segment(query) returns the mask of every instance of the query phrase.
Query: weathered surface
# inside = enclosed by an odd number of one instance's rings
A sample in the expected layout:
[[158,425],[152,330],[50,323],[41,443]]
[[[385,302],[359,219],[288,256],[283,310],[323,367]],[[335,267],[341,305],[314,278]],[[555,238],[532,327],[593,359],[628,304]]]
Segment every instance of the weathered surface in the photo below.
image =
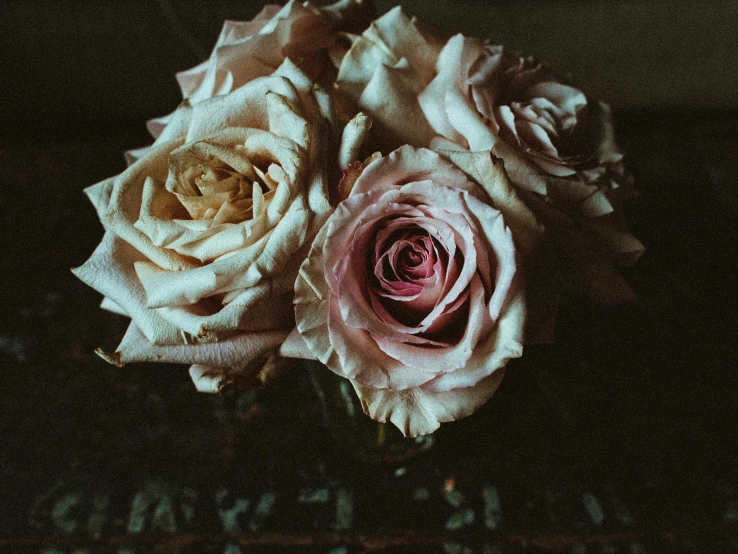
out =
[[621,140],[643,196],[629,206],[631,227],[649,248],[642,261],[625,274],[640,297],[633,305],[607,309],[574,296],[562,306],[556,346],[531,348],[515,363],[495,397],[472,418],[443,426],[430,453],[400,468],[366,466],[351,460],[323,429],[319,405],[306,371],[297,368],[265,390],[208,396],[194,392],[185,367],[141,364],[116,369],[92,354],[95,347],[113,348],[125,330],[126,319],[98,310],[99,296],[74,279],[68,268],[83,263],[103,233],[82,188],[123,168],[121,149],[142,142],[143,137],[122,134],[107,143],[42,144],[0,150],[0,247],[0,379],[0,550],[26,552],[143,552],[152,550],[190,552],[475,552],[738,552],[738,448],[738,378],[735,371],[736,337],[738,118],[732,114],[620,113]]

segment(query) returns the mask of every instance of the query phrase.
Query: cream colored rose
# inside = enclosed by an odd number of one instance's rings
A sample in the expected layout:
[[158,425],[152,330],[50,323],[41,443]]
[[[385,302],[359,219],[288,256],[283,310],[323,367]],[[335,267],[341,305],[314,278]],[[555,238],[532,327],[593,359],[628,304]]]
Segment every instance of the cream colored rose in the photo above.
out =
[[326,95],[318,102],[316,86],[288,61],[273,76],[257,79],[229,94],[182,107],[175,112],[168,130],[144,157],[119,175],[87,189],[107,234],[91,258],[74,273],[105,296],[103,306],[131,317],[129,330],[116,352],[106,358],[120,364],[137,361],[164,361],[195,364],[191,372],[199,389],[215,390],[228,376],[242,371],[254,360],[280,344],[293,324],[290,307],[294,277],[310,241],[330,211],[327,186],[330,103]]
[[520,202],[500,166],[486,153],[449,153],[448,159],[432,151],[407,146],[354,168],[359,171],[348,197],[342,201],[314,240],[308,259],[303,263],[295,288],[297,329],[282,346],[282,355],[315,357],[333,371],[351,381],[367,414],[379,421],[393,422],[408,437],[433,432],[441,423],[468,416],[490,398],[499,385],[507,360],[521,355],[525,316],[524,294],[518,265],[521,252],[530,252],[542,231],[528,209]]
[[[191,69],[177,73],[176,77],[184,100],[190,104],[228,93],[257,78],[272,75],[287,58],[312,80],[317,80],[326,69],[331,67],[327,51],[334,45],[337,32],[367,26],[373,14],[372,3],[364,0],[341,0],[318,8],[309,2],[302,3],[291,0],[284,6],[268,4],[251,21],[226,21],[209,58]],[[171,121],[172,114],[148,120],[147,128],[155,139]],[[147,147],[126,152],[130,163],[146,153]]]

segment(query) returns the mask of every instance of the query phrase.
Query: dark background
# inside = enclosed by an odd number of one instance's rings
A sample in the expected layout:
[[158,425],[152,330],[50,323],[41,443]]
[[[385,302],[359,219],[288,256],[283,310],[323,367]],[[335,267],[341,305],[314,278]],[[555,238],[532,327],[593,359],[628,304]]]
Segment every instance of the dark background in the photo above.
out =
[[[394,467],[351,458],[350,432],[337,441],[327,427],[306,367],[295,369],[269,389],[208,396],[195,393],[183,366],[138,364],[117,370],[91,353],[98,345],[113,349],[125,330],[126,319],[98,310],[99,295],[75,280],[68,270],[87,259],[103,232],[81,189],[124,169],[122,150],[148,143],[144,120],[169,112],[181,100],[173,74],[206,58],[224,19],[249,19],[262,5],[231,0],[198,1],[5,1],[0,6],[0,549],[10,552],[329,552],[343,554],[377,549],[384,552],[738,552],[738,390],[736,285],[738,224],[738,4],[731,1],[642,1],[406,2],[406,11],[448,33],[460,31],[526,50],[571,71],[586,92],[613,104],[621,143],[642,196],[627,206],[632,229],[648,248],[638,265],[623,272],[640,297],[635,303],[614,309],[572,295],[562,304],[555,345],[527,349],[524,358],[513,363],[497,395],[473,417],[442,427],[430,452]],[[380,14],[392,5],[377,1]]]

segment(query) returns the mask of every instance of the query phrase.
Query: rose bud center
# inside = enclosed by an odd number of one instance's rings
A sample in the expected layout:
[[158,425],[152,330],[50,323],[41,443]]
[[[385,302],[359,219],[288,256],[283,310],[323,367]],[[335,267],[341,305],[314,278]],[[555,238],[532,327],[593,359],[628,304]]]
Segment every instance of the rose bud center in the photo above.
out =
[[[460,268],[465,261],[459,249],[451,256],[448,246],[427,230],[411,223],[388,233],[378,232],[375,236],[374,248],[370,250],[368,262],[372,285],[371,293],[377,298],[393,321],[409,327],[417,327],[446,296],[458,277]],[[448,325],[465,310],[458,310],[465,305],[468,294],[464,294],[441,318],[448,334]],[[389,222],[388,227],[396,226],[397,220]]]
[[[167,188],[175,194],[193,220],[211,220],[213,224],[230,223],[240,223],[251,219],[260,212],[266,201],[272,196],[277,187],[277,182],[266,172],[245,157],[238,147],[226,147],[204,143],[196,143],[192,145],[186,145],[171,153],[169,163],[170,168]],[[224,150],[230,164],[209,151]]]

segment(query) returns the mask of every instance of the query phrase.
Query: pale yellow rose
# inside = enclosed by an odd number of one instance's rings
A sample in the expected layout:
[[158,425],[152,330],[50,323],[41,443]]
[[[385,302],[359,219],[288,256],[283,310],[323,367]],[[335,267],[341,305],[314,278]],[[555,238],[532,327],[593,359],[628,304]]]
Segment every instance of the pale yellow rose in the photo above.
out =
[[163,361],[193,364],[192,374],[200,390],[216,390],[224,380],[246,369],[250,363],[279,345],[293,326],[291,310],[292,288],[298,268],[311,239],[330,212],[327,185],[331,109],[330,98],[287,60],[273,76],[256,79],[232,93],[181,107],[150,151],[121,174],[86,190],[106,230],[105,238],[89,260],[74,273],[105,296],[103,306],[131,317],[132,324],[117,351],[105,357],[117,364],[140,361]]

